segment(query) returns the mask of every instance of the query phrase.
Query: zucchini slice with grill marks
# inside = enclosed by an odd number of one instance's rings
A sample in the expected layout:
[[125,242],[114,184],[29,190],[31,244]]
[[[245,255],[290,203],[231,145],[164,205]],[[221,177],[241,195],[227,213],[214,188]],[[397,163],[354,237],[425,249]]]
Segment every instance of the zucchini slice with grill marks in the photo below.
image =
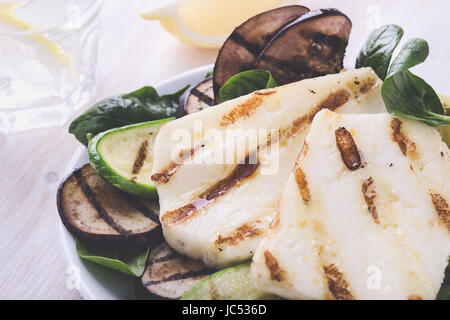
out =
[[280,299],[273,295],[262,292],[256,289],[252,284],[250,273],[250,262],[241,264],[221,270],[207,277],[200,282],[182,297],[181,300],[261,300]]
[[99,175],[116,187],[128,193],[152,199],[157,199],[157,194],[155,186],[151,179],[151,174],[153,163],[153,147],[155,139],[161,127],[166,123],[174,119],[169,117],[168,119],[146,122],[109,130],[94,137],[89,143],[88,150],[90,161],[97,171]]

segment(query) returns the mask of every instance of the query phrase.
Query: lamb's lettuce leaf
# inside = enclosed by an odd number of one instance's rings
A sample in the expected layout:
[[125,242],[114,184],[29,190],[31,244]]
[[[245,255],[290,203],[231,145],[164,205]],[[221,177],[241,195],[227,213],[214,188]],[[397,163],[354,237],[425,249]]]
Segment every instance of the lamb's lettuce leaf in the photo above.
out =
[[394,51],[401,39],[404,33],[403,29],[396,25],[386,25],[376,29],[370,34],[359,55],[356,62],[356,68],[371,66],[379,77],[384,80],[386,77],[390,62]]
[[[362,50],[357,62],[357,67],[371,67],[375,70],[381,70],[382,72],[377,72],[383,79],[384,70],[388,70],[382,86],[382,96],[388,112],[392,114],[424,122],[431,126],[443,126],[450,125],[450,116],[445,115],[444,109],[440,100],[433,88],[422,79],[411,72],[411,68],[425,61],[429,53],[429,48],[428,44],[425,40],[417,38],[411,39],[403,46],[400,52],[389,67],[389,63],[393,52],[403,32],[400,32],[401,28],[392,25],[382,27],[374,32],[369,38]],[[387,40],[391,38],[392,44]],[[381,57],[375,58],[378,54]],[[397,29],[397,33],[393,32]]]
[[427,58],[429,54],[429,48],[428,44],[425,40],[418,38],[414,38],[407,41],[393,61],[389,68],[387,76],[388,77],[406,70],[408,70],[413,67],[424,62]]

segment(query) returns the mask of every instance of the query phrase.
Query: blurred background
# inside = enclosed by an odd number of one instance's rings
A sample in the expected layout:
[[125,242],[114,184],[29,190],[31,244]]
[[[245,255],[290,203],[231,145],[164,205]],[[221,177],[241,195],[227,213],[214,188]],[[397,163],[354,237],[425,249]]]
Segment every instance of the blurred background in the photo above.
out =
[[[255,14],[283,4],[302,4],[312,9],[334,7],[347,14],[354,23],[345,61],[345,66],[352,67],[363,43],[372,29],[385,24],[396,23],[405,29],[404,41],[412,37],[426,38],[430,46],[430,55],[427,61],[414,70],[442,94],[450,94],[450,47],[446,38],[450,25],[447,15],[450,10],[450,1],[372,0],[365,1],[331,0],[280,1],[276,0],[132,0],[103,0],[103,6],[73,25],[71,13],[80,14],[81,2],[71,1],[72,8],[66,3],[59,1],[61,12],[50,10],[56,1],[38,0],[33,2],[40,5],[19,16],[20,7],[14,8],[11,1],[0,1],[0,45],[0,220],[0,299],[81,299],[80,293],[67,287],[68,272],[59,253],[57,234],[58,220],[55,203],[56,190],[79,144],[67,131],[70,120],[97,101],[111,95],[129,92],[146,85],[154,85],[182,72],[214,62],[221,43],[236,25]],[[1,92],[8,86],[6,74],[20,72],[28,76],[32,67],[27,65],[22,58],[11,54],[12,43],[21,39],[29,42],[31,46],[45,46],[45,52],[40,53],[54,72],[49,79],[40,83],[41,89],[28,89],[24,84],[14,100],[2,100]],[[29,122],[37,124],[41,110],[20,100],[41,94],[53,84],[59,93],[70,92],[60,100],[43,100],[39,102],[58,105],[57,110],[65,110],[50,123],[43,122],[39,129],[27,130],[29,126],[20,124],[21,119],[32,110],[38,115]],[[71,28],[90,31],[69,41],[66,36]],[[54,27],[63,25],[54,17],[62,17],[70,22],[60,30]],[[12,126],[9,119],[14,119],[19,126]],[[80,95],[72,95],[79,88]],[[83,0],[89,5],[93,1]]]

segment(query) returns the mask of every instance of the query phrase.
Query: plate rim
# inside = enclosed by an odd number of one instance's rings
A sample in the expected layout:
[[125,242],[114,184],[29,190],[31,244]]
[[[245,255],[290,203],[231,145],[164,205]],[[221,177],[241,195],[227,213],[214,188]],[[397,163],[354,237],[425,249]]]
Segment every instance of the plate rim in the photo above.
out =
[[[69,246],[75,246],[75,239],[64,226],[60,218],[58,210],[55,203],[55,213],[58,225],[58,238],[59,250],[62,255],[64,261],[64,265],[66,268],[73,265],[78,266],[79,262],[75,261],[74,256],[70,252]],[[210,71],[214,68],[214,64],[208,64],[182,72],[182,73],[175,75],[163,81],[158,82],[154,87],[160,94],[160,87],[163,87],[177,81],[182,78],[192,76],[196,74],[206,73]],[[65,169],[62,181],[78,166],[77,164],[83,156],[86,151],[86,147],[79,145]],[[87,300],[98,300],[99,298],[90,290],[89,285],[81,276],[78,280],[79,287],[77,289],[82,297]],[[67,237],[67,234],[72,236]]]

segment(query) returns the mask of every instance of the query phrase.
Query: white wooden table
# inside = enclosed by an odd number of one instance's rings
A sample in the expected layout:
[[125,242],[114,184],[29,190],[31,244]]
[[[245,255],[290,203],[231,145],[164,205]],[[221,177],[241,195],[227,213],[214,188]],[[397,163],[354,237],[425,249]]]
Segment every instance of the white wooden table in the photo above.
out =
[[[68,123],[65,127],[31,131],[8,136],[0,135],[0,299],[82,299],[77,290],[69,290],[66,285],[67,275],[57,239],[56,194],[57,187],[72,156],[80,144],[67,131]],[[99,58],[98,93],[94,101],[116,94],[129,92],[146,85],[151,85],[184,71],[203,65],[213,63],[217,54],[217,50],[205,50],[186,45],[173,38],[160,27],[158,23],[145,21],[139,17],[139,13],[149,5],[149,1],[106,0],[101,14],[103,26]]]
[[[0,299],[82,299],[78,292],[67,288],[66,283],[68,275],[62,259],[57,239],[56,190],[68,164],[79,144],[67,131],[68,124],[64,127],[33,131],[7,136],[0,134]],[[103,24],[99,61],[99,89],[95,100],[118,94],[132,91],[145,85],[151,85],[184,71],[203,65],[213,63],[218,50],[204,50],[181,43],[168,34],[155,22],[143,21],[138,14],[151,4],[161,0],[105,0],[102,14]],[[422,37],[430,43],[431,52],[427,63],[415,70],[440,92],[450,94],[450,82],[447,70],[450,66],[450,47],[446,38],[450,23],[446,15],[450,9],[450,0],[419,1],[401,0],[374,0],[360,1],[338,0],[304,0],[299,2],[311,8],[317,8],[330,6],[339,8],[350,16],[353,22],[352,37],[347,51],[346,64],[353,63],[363,42],[372,27],[378,24],[395,23],[405,28],[405,38]]]

